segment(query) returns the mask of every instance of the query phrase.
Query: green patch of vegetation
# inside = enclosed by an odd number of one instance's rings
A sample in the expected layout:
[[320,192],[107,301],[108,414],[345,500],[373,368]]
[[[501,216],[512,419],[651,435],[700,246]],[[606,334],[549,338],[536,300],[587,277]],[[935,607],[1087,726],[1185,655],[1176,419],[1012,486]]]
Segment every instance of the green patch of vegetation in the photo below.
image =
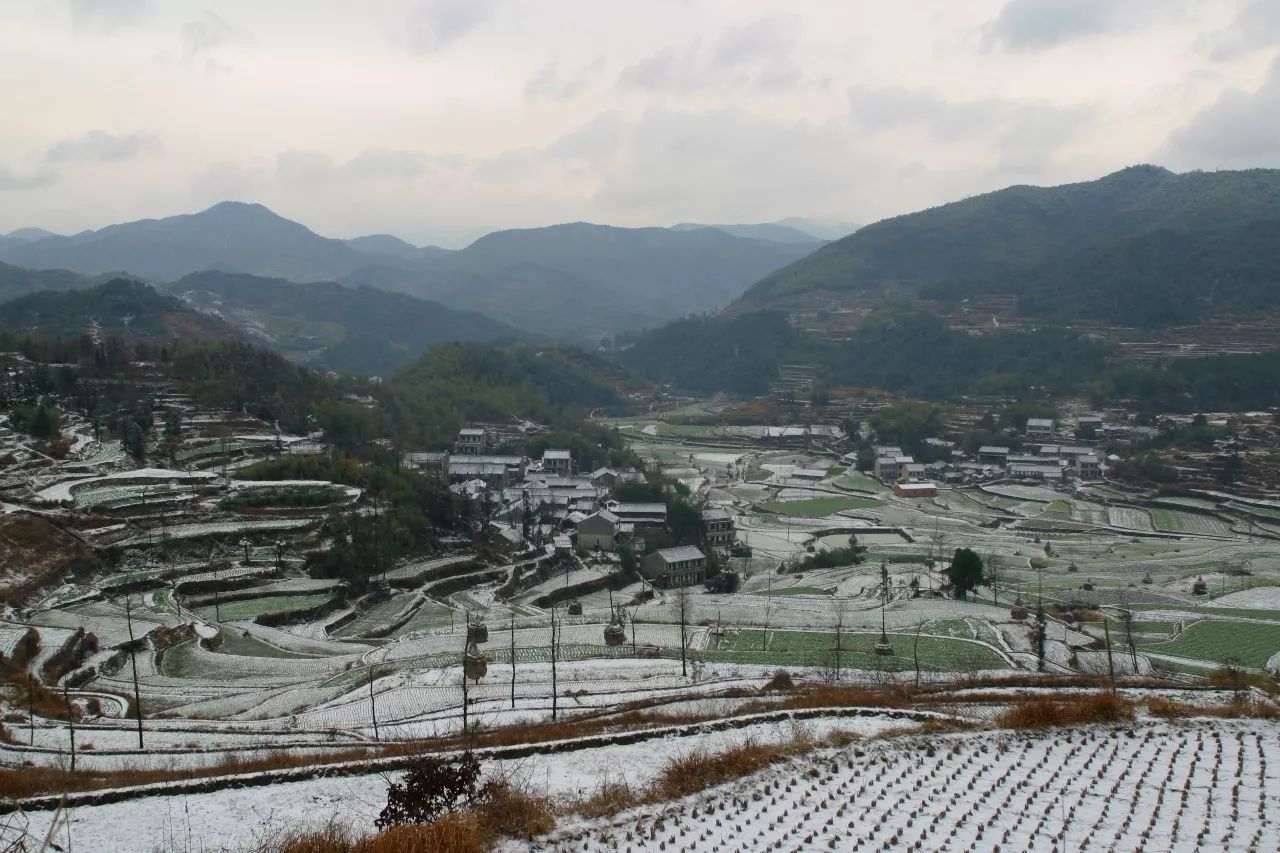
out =
[[[791,631],[767,631],[746,629],[728,632],[716,642],[715,647],[700,654],[705,660],[782,666],[833,666],[835,659],[836,633]],[[1008,664],[995,652],[982,645],[957,639],[920,636],[918,654],[920,669],[931,671],[969,671],[1006,668]],[[916,662],[914,634],[889,634],[895,650],[894,656],[876,655],[874,648],[879,641],[879,633],[846,633],[841,636],[841,666],[872,670],[904,671],[914,669]]]
[[831,515],[842,511],[878,507],[882,505],[880,501],[868,498],[846,497],[831,497],[789,501],[772,501],[759,504],[761,509],[778,514],[809,518],[819,518]]
[[294,486],[289,486],[240,489],[219,500],[219,508],[230,510],[267,507],[306,507],[325,506],[343,499],[345,495],[344,490],[335,486],[323,485]]
[[1144,646],[1153,652],[1220,663],[1236,662],[1247,667],[1264,668],[1271,656],[1280,650],[1280,624],[1267,624],[1213,619],[1196,622],[1171,641]]
[[776,588],[770,593],[766,591],[756,591],[756,595],[789,596],[827,596],[831,594],[826,590],[811,586],[792,586],[794,587]]
[[330,594],[314,594],[316,595],[271,596],[224,603],[216,607],[210,606],[199,608],[196,612],[203,618],[211,620],[215,618],[215,608],[223,622],[251,620],[260,615],[300,611],[321,605],[331,599]]
[[884,493],[891,490],[879,481],[850,467],[844,475],[835,481],[835,485],[855,490]]

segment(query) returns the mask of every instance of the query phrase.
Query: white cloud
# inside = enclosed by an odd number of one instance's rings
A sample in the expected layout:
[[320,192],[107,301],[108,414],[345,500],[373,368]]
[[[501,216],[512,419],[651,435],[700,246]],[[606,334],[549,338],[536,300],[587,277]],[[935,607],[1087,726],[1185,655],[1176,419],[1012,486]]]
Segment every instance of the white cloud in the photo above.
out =
[[47,169],[33,172],[20,173],[12,170],[4,165],[0,165],[0,191],[11,191],[37,189],[54,184],[58,179],[57,173]]
[[315,151],[293,150],[280,153],[277,158],[277,175],[285,183],[309,183],[343,181],[405,180],[418,176],[427,168],[430,158],[420,152],[403,150],[368,149],[351,159],[339,164],[325,154]]
[[1229,26],[1202,37],[1198,44],[1216,61],[1230,61],[1253,52],[1280,46],[1280,3],[1275,0],[1247,0],[1241,8],[1236,18]]
[[107,32],[132,26],[142,22],[153,14],[154,10],[149,0],[69,0],[69,5],[73,27],[78,31],[92,31]]
[[50,146],[45,154],[48,162],[83,162],[87,161],[108,162],[129,160],[145,155],[157,153],[161,150],[159,137],[155,133],[138,132],[130,134],[118,135],[97,129],[93,129],[80,136],[63,139]]
[[425,54],[439,50],[457,41],[481,25],[494,11],[496,7],[494,0],[422,0],[415,5],[406,22],[402,35],[406,47],[413,53]]
[[1187,124],[1173,133],[1164,155],[1182,168],[1246,168],[1262,166],[1280,167],[1280,59],[1276,59],[1262,85],[1252,92],[1234,88],[1222,93],[1215,101],[1195,114]]
[[1009,0],[984,30],[988,47],[1001,47],[1013,50],[1036,50],[1109,34],[1129,32],[1157,24],[1181,19],[1185,13],[1187,0]]

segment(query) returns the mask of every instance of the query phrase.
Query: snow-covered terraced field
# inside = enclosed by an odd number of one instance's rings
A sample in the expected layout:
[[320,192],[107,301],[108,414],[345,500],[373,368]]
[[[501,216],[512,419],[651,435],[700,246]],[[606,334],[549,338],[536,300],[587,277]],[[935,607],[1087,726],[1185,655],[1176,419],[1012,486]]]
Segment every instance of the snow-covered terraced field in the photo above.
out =
[[614,819],[568,823],[547,840],[549,849],[583,851],[671,849],[719,851],[758,850],[928,850],[932,851],[1027,850],[1275,851],[1280,848],[1280,828],[1273,816],[1280,799],[1280,739],[1267,723],[1205,723],[1182,726],[1159,724],[1120,729],[1091,728],[1036,735],[998,733],[889,740],[873,746],[823,750],[732,784],[660,808],[644,807]]
[[1154,529],[1150,514],[1145,510],[1127,507],[1110,507],[1108,510],[1111,526],[1143,531],[1150,531]]

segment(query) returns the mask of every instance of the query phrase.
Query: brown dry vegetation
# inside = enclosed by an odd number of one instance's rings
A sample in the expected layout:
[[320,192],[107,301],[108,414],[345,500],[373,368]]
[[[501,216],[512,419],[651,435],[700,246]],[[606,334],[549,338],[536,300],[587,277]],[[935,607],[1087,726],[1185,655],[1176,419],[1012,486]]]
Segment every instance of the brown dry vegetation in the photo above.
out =
[[1247,694],[1241,694],[1229,698],[1220,703],[1205,705],[1181,702],[1160,697],[1152,697],[1146,701],[1147,710],[1151,715],[1167,719],[1182,719],[1200,717],[1269,719],[1273,720],[1280,719],[1280,709],[1275,704]]
[[65,571],[96,566],[97,560],[92,549],[77,537],[42,516],[25,512],[16,512],[0,518],[0,598],[18,605],[42,589],[58,581]]
[[341,825],[331,824],[320,831],[292,833],[270,841],[258,848],[257,853],[483,853],[504,839],[528,840],[555,829],[554,811],[548,799],[529,795],[505,783],[500,783],[491,789],[489,798],[477,807],[446,815],[429,824],[392,827],[362,839]]
[[1022,729],[1040,729],[1059,726],[1125,722],[1134,719],[1134,707],[1131,702],[1111,692],[1098,692],[1079,696],[1047,696],[1024,699],[1000,715],[996,720],[997,724],[1005,728]]

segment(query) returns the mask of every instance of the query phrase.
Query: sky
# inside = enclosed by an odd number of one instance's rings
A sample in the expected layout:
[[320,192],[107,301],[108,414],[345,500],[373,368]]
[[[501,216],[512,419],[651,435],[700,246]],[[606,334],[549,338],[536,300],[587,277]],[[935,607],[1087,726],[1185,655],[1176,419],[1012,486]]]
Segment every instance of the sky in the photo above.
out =
[[225,199],[257,201],[330,237],[387,232],[419,244],[460,245],[490,230],[582,220],[629,226],[770,221],[791,215],[866,223],[1017,183],[1055,184],[1092,179],[1135,163],[1153,162],[1175,170],[1280,167],[1280,0],[642,0],[0,0],[0,233],[30,225],[66,234],[128,220],[193,212]]

